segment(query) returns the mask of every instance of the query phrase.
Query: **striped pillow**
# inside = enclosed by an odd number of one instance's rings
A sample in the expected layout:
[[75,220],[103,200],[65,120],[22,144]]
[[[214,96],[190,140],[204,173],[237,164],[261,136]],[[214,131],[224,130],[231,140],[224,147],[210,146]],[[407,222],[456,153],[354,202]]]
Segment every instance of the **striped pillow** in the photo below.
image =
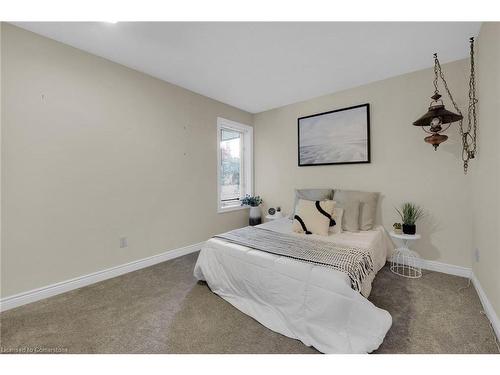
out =
[[335,206],[335,202],[332,200],[316,201],[312,201],[299,199],[297,204],[293,222],[293,231],[297,233],[314,234],[325,236],[327,236],[329,231],[329,227],[335,225],[335,221],[333,220],[332,215]]

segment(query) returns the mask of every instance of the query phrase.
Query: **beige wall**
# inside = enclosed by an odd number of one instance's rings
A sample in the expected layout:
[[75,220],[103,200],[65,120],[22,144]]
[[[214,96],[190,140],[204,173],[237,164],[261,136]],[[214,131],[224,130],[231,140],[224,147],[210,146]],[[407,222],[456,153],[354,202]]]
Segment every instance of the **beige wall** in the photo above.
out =
[[[246,124],[252,124],[252,115],[242,111],[95,56],[9,25],[2,24],[2,169],[2,297],[7,296],[86,274],[205,240],[212,234],[244,225],[247,221],[247,211],[240,211],[216,214],[216,117],[220,116]],[[119,249],[120,236],[128,236],[129,248]]]
[[500,136],[500,23],[483,23],[477,43],[477,92],[479,101],[478,110],[479,130],[477,159],[473,162],[470,175],[471,183],[471,195],[473,211],[473,244],[480,252],[479,261],[473,264],[473,269],[496,312],[500,317],[500,222],[499,218],[500,206],[500,154],[499,150]]
[[[477,46],[479,113],[479,155],[472,163],[469,176],[464,176],[461,169],[459,136],[456,125],[447,133],[451,138],[435,152],[423,141],[424,133],[410,124],[426,110],[432,90],[432,70],[424,70],[254,115],[239,110],[108,61],[4,23],[0,29],[1,53],[1,198],[2,218],[1,243],[1,297],[8,296],[205,240],[209,235],[246,224],[247,211],[216,214],[216,116],[255,125],[255,150],[256,192],[264,197],[266,207],[280,205],[289,213],[295,188],[314,187],[346,188],[382,192],[378,221],[388,228],[398,219],[392,207],[407,199],[423,205],[428,212],[428,217],[417,225],[424,238],[415,245],[424,258],[469,267],[473,262],[473,248],[480,249],[480,261],[472,267],[499,315],[500,310],[499,243],[499,186],[500,162],[497,147],[499,140],[500,77],[499,24],[483,24]],[[297,117],[366,102],[371,104],[372,164],[311,167],[297,167]],[[465,109],[468,77],[468,60],[444,65],[445,74],[461,108]],[[128,236],[129,248],[119,249],[120,236]]]
[[1,75],[2,69],[2,29],[4,23],[0,22],[0,297],[1,295],[1,278],[2,258],[1,254],[2,254],[2,213],[1,215],[2,209],[2,191],[3,181],[2,160],[1,162],[2,156],[2,136],[3,110],[2,103],[3,105],[2,96],[2,73]]
[[[263,196],[267,206],[281,205],[286,212],[290,212],[294,188],[327,187],[381,192],[382,196],[378,221],[389,229],[395,221],[400,221],[393,207],[404,201],[413,201],[423,206],[428,212],[427,218],[416,224],[423,237],[414,247],[424,258],[466,267],[471,266],[471,209],[469,192],[467,186],[470,177],[464,177],[461,165],[458,129],[456,123],[447,133],[451,138],[436,151],[422,140],[426,134],[420,129],[412,126],[412,122],[426,112],[433,90],[432,82],[433,74],[431,68],[326,96],[260,113],[254,116],[255,160],[255,176],[256,192]],[[297,167],[297,118],[302,116],[370,102],[372,164]],[[463,60],[442,66],[450,86],[460,107],[464,109],[467,92],[467,61]]]

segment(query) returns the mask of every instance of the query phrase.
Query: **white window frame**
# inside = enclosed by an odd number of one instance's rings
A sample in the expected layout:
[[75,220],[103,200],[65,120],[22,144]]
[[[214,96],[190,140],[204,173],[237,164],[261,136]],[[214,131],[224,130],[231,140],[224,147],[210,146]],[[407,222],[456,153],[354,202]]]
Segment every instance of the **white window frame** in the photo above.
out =
[[221,169],[220,167],[221,163],[221,130],[225,129],[237,131],[243,133],[242,151],[243,163],[242,161],[243,177],[242,181],[243,189],[243,196],[246,194],[253,195],[253,127],[233,121],[218,117],[217,120],[217,212],[220,213],[244,209],[249,208],[247,207],[241,206],[239,202],[237,204],[223,207],[221,204],[221,185],[220,187]]

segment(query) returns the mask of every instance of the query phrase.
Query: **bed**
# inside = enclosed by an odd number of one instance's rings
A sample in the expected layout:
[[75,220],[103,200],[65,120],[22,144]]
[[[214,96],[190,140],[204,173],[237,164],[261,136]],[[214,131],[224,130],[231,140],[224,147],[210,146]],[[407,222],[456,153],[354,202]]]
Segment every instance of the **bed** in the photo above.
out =
[[[381,269],[392,252],[393,246],[382,226],[376,226],[371,230],[354,233],[344,232],[325,237],[312,234],[309,238],[333,242],[337,245],[368,249],[373,260],[373,271],[365,277],[358,292],[352,289],[349,278],[346,273],[330,268],[254,249],[217,238],[210,239],[203,246],[194,269],[196,279],[206,281],[211,290],[240,310],[270,329],[291,338],[298,339],[308,346],[312,346],[324,353],[369,353],[379,347],[392,323],[392,318],[388,312],[377,307],[367,299],[370,293],[372,282],[377,272]],[[296,236],[305,236],[292,232],[292,220],[284,218],[263,224],[257,227],[271,231]]]

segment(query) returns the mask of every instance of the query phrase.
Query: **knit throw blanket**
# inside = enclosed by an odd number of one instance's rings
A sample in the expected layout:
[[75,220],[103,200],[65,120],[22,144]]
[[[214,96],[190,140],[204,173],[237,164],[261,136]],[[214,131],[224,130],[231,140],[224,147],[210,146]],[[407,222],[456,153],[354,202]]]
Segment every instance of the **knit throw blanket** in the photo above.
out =
[[359,292],[363,281],[373,270],[373,263],[369,250],[345,247],[340,247],[330,242],[313,239],[309,237],[305,238],[288,234],[280,233],[265,229],[253,227],[245,227],[214,236],[216,238],[224,239],[229,242],[266,252],[335,269],[346,273],[349,277],[352,289]]

